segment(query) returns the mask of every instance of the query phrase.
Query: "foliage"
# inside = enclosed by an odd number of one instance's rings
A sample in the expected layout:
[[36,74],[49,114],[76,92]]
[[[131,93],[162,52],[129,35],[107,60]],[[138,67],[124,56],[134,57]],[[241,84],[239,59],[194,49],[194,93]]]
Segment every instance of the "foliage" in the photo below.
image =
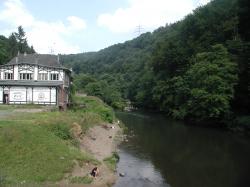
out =
[[25,33],[21,25],[18,28],[18,32],[15,32],[11,33],[9,37],[7,38],[1,35],[0,36],[0,64],[2,64],[6,63],[12,58],[16,56],[17,56],[18,52],[22,53],[26,53],[25,52],[29,54],[31,53],[35,53],[35,51],[33,48],[33,46],[30,47],[27,42],[27,40],[25,36]]
[[81,111],[91,115],[91,113],[94,114],[98,115],[101,119],[103,121],[107,122],[112,123],[114,119],[114,113],[113,109],[104,103],[103,102],[103,101],[95,97],[81,97],[75,96],[74,101],[75,102],[79,105],[83,104],[86,106]]
[[212,52],[206,52],[197,54],[195,58],[196,63],[190,67],[184,76],[190,90],[189,96],[183,107],[187,109],[187,115],[194,117],[202,121],[210,119],[224,119],[230,112],[230,101],[232,100],[234,93],[234,87],[237,81],[236,64],[230,61],[228,51],[221,45],[216,45],[212,47]]
[[60,139],[67,140],[73,139],[73,137],[71,133],[70,132],[70,128],[67,124],[63,123],[59,123],[61,124],[54,124],[54,125],[52,124],[48,126],[48,129],[54,134],[60,138]]
[[237,113],[249,114],[250,108],[249,91],[248,87],[249,83],[249,67],[248,69],[250,51],[249,32],[247,21],[249,17],[249,1],[245,0],[214,0],[204,6],[199,7],[182,20],[158,29],[151,33],[145,33],[134,39],[121,44],[117,44],[96,52],[62,56],[63,63],[67,66],[71,66],[76,74],[75,78],[76,82],[82,82],[77,84],[78,89],[83,90],[89,94],[97,96],[103,99],[109,105],[114,106],[114,103],[124,103],[123,101],[130,100],[132,104],[140,107],[163,111],[172,116],[178,118],[185,119],[189,118],[206,121],[217,119],[216,120],[223,121],[231,112]]
[[74,77],[75,81],[74,81],[78,91],[82,91],[88,94],[89,95],[96,96],[100,98],[112,107],[120,109],[124,107],[124,103],[125,103],[124,99],[122,99],[121,93],[119,89],[119,86],[116,80],[112,77],[104,74],[101,79],[101,81],[97,81],[97,79],[90,75],[83,74],[79,74]]

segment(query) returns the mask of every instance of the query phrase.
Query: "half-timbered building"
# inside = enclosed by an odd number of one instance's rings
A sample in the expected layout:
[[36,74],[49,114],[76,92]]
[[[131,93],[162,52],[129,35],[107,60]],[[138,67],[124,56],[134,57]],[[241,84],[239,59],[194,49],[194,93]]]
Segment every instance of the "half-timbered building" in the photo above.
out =
[[40,54],[19,54],[19,55],[6,64],[0,66],[0,104],[31,104],[56,105],[64,107],[68,104],[69,100],[69,96],[70,76],[71,72],[68,68],[63,67],[59,60],[59,56],[54,55]]

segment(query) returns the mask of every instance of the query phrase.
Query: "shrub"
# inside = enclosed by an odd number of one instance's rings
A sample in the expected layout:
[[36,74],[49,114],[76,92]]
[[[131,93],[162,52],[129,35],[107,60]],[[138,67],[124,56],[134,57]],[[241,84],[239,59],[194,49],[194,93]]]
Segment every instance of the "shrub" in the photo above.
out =
[[69,140],[73,139],[72,135],[71,135],[69,126],[66,124],[55,124],[57,125],[52,125],[51,131],[57,136],[62,139],[65,140]]

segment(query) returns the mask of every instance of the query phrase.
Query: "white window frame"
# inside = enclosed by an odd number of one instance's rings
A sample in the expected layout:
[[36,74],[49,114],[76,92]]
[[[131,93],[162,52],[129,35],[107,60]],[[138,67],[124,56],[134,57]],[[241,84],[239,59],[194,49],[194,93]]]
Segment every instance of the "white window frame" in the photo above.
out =
[[38,73],[38,80],[40,80],[47,81],[48,79],[48,73]]
[[19,73],[19,80],[33,80],[33,73]]
[[5,72],[4,75],[4,79],[7,80],[13,80],[13,73],[7,72]]
[[50,80],[54,81],[59,80],[59,73],[51,73],[50,76]]

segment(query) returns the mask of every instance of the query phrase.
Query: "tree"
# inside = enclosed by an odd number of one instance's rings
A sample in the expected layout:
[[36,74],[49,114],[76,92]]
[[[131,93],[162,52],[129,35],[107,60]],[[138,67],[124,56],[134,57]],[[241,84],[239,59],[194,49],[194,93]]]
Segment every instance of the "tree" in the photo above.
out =
[[9,37],[9,42],[8,49],[10,58],[11,57],[15,57],[17,54],[19,49],[18,47],[18,43],[16,37],[14,33],[12,33]]
[[[243,108],[247,108],[244,114],[249,114],[249,91],[248,87],[249,83],[249,53],[250,45],[248,39],[249,31],[248,26],[249,10],[249,0],[214,0],[207,4],[196,9],[182,20],[158,29],[151,33],[147,33],[129,41],[111,46],[97,52],[86,53],[64,56],[65,64],[72,67],[77,74],[84,73],[93,76],[98,83],[102,81],[106,82],[107,87],[100,86],[103,100],[105,98],[107,103],[112,103],[113,99],[107,95],[117,92],[113,98],[122,97],[129,100],[134,104],[140,107],[161,110],[177,118],[189,118],[205,120],[210,119],[223,119],[229,113],[232,106],[236,114]],[[224,45],[213,46],[219,43]],[[237,73],[239,78],[237,81]]]
[[94,77],[93,79],[93,76],[88,75],[84,74],[78,74],[80,75],[76,75],[74,78],[74,82],[76,86],[77,90],[83,90],[85,87],[86,86],[90,83],[93,83],[97,81]]
[[18,45],[18,51],[21,53],[25,53],[26,51],[26,53],[30,51],[30,47],[28,45],[24,30],[21,25],[20,27],[19,25],[18,30],[18,32],[13,34],[15,35]]
[[3,64],[4,63],[6,59],[8,59],[7,45],[8,39],[3,36],[0,36],[0,64]]
[[234,87],[237,82],[237,65],[229,59],[229,54],[226,49],[223,45],[218,44],[212,47],[212,51],[210,52],[198,53],[194,60],[195,62],[187,72],[184,77],[185,80],[190,90],[188,99],[182,105],[186,111],[186,117],[197,119],[202,120],[200,121],[215,119],[224,119],[230,112],[230,103],[234,96]]

